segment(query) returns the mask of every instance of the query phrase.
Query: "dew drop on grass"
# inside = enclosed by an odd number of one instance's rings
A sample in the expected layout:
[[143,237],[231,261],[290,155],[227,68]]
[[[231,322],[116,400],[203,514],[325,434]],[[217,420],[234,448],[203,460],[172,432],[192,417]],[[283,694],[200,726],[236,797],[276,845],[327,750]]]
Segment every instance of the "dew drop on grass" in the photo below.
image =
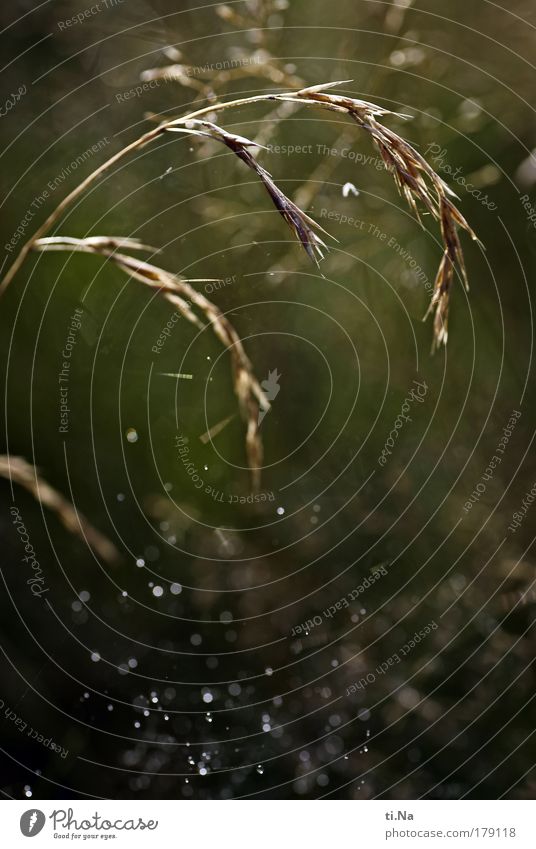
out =
[[138,435],[137,431],[133,428],[128,428],[126,432],[126,437],[128,442],[131,443],[136,443],[138,440]]

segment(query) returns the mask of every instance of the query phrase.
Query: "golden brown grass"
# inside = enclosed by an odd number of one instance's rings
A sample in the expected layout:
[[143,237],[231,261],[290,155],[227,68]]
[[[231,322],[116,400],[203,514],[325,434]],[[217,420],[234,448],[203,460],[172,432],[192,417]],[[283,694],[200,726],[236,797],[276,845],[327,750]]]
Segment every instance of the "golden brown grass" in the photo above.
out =
[[0,476],[14,482],[28,491],[43,505],[54,512],[68,531],[76,535],[90,546],[105,562],[114,563],[119,559],[119,554],[116,548],[108,539],[92,526],[82,513],[77,510],[65,497],[44,480],[37,468],[29,463],[23,457],[0,455]]
[[263,456],[262,444],[258,430],[259,405],[267,409],[270,405],[256,378],[237,332],[216,305],[196,290],[193,284],[197,283],[216,282],[212,280],[186,280],[156,266],[124,253],[123,250],[154,250],[134,239],[125,238],[93,237],[84,239],[52,237],[38,240],[33,247],[38,251],[63,250],[96,254],[111,261],[127,274],[160,293],[189,321],[201,330],[205,327],[192,308],[192,304],[202,312],[220,341],[230,351],[233,385],[242,417],[246,425],[246,450],[254,488],[258,488]]
[[467,276],[458,231],[463,228],[475,240],[475,234],[451,199],[455,195],[419,152],[402,137],[384,125],[380,119],[398,114],[372,103],[332,92],[332,88],[343,84],[338,82],[302,88],[293,92],[272,93],[211,104],[184,116],[165,120],[111,157],[67,195],[23,247],[0,285],[0,294],[5,290],[31,250],[79,250],[100,255],[114,262],[130,275],[159,290],[169,300],[176,304],[187,319],[195,324],[199,321],[185,300],[187,296],[208,319],[218,337],[231,353],[234,388],[247,429],[246,442],[249,463],[256,485],[262,456],[262,446],[255,422],[262,393],[236,332],[214,304],[196,291],[189,283],[168,272],[117,251],[124,247],[137,250],[143,247],[134,240],[111,237],[97,237],[92,239],[44,238],[70,205],[105,172],[131,153],[150,144],[169,132],[184,133],[211,138],[223,144],[258,175],[274,204],[310,258],[316,263],[323,258],[324,243],[316,231],[326,232],[296,204],[281,191],[268,171],[258,163],[251,150],[261,148],[258,143],[227,131],[210,120],[219,112],[252,104],[270,102],[294,104],[327,110],[347,116],[370,136],[400,192],[418,217],[420,208],[439,222],[443,245],[443,252],[428,313],[434,313],[433,348],[447,342],[450,298],[456,270],[467,287]]

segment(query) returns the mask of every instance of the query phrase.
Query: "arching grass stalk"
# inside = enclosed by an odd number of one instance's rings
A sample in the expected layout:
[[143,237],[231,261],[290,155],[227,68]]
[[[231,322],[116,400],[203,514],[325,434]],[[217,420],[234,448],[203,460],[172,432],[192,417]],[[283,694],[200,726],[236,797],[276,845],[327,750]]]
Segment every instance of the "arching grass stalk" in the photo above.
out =
[[196,307],[202,312],[220,341],[230,351],[233,386],[238,400],[241,415],[246,425],[246,450],[254,488],[258,489],[263,456],[262,442],[258,430],[259,406],[269,410],[270,404],[254,375],[252,367],[237,332],[216,305],[196,290],[192,284],[217,281],[207,279],[188,281],[158,267],[126,254],[124,250],[154,250],[134,239],[105,237],[91,237],[84,239],[68,237],[51,237],[38,240],[33,248],[40,251],[64,251],[89,253],[101,256],[112,262],[131,277],[156,290],[167,300],[190,322],[201,330],[205,327],[191,307]]
[[196,319],[182,296],[187,295],[207,317],[219,338],[231,352],[234,385],[243,418],[247,425],[246,447],[254,481],[258,483],[258,470],[262,456],[262,447],[256,422],[262,394],[236,332],[213,303],[202,296],[187,282],[161,269],[116,251],[124,245],[136,250],[142,247],[136,241],[108,236],[82,240],[65,238],[48,239],[44,238],[70,205],[104,173],[131,153],[151,143],[168,132],[188,133],[212,138],[224,144],[259,176],[272,201],[312,261],[318,263],[325,245],[315,231],[323,229],[279,189],[270,173],[258,163],[250,149],[260,146],[253,141],[229,132],[207,119],[224,110],[268,101],[285,102],[329,110],[346,115],[370,136],[400,192],[419,218],[419,206],[439,222],[444,249],[427,315],[434,313],[433,349],[446,342],[450,297],[456,269],[467,288],[467,276],[458,230],[465,229],[474,240],[475,234],[453,202],[454,193],[423,157],[401,136],[384,126],[378,119],[398,114],[369,102],[333,93],[328,90],[343,83],[337,82],[303,88],[295,92],[271,93],[211,104],[181,117],[165,120],[118,152],[93,172],[65,197],[22,248],[0,285],[1,296],[31,250],[80,250],[101,255],[117,264],[130,275],[157,288],[195,323]]

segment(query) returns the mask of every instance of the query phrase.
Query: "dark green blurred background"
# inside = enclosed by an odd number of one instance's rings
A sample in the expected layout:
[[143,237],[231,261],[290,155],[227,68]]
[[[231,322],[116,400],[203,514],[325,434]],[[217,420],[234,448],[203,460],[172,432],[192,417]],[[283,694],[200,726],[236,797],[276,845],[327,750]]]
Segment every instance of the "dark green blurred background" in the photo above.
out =
[[[363,159],[376,153],[359,129],[333,113],[299,109],[278,116],[265,104],[220,114],[222,126],[272,145],[311,145],[311,152],[259,154],[277,182],[337,239],[318,271],[297,245],[253,174],[220,145],[174,136],[143,150],[101,179],[54,231],[60,235],[131,235],[163,250],[153,262],[189,277],[230,277],[233,282],[209,294],[238,330],[260,381],[277,368],[281,389],[261,427],[266,455],[261,487],[274,500],[242,505],[251,489],[227,354],[209,330],[201,334],[181,317],[159,355],[151,350],[174,309],[98,257],[45,254],[30,257],[0,303],[0,339],[5,418],[0,453],[24,456],[121,550],[121,561],[112,567],[100,561],[45,508],[17,486],[13,492],[50,587],[45,599],[32,598],[9,510],[13,499],[9,481],[0,481],[2,546],[1,785],[5,797],[228,798],[238,796],[372,798],[531,798],[534,794],[534,510],[514,532],[507,528],[536,480],[532,360],[535,230],[525,206],[536,203],[534,80],[535,9],[529,0],[466,3],[292,0],[215,5],[127,0],[66,28],[58,24],[89,8],[78,2],[17,3],[2,8],[2,105],[23,85],[27,91],[0,121],[2,136],[2,259],[9,265],[7,245],[35,199],[57,181],[26,230],[26,237],[81,178],[144,130],[147,112],[178,114],[205,104],[208,84],[220,98],[343,79],[342,91],[414,117],[382,119],[418,147],[459,195],[461,210],[483,242],[484,250],[462,235],[471,288],[454,287],[448,347],[431,356],[432,322],[421,323],[442,250],[436,225],[414,220],[388,174]],[[59,433],[59,371],[74,309],[83,309],[69,379],[69,432]],[[201,71],[124,98],[145,70],[170,64],[163,51],[172,44],[182,55],[172,61]],[[354,602],[298,639],[291,629],[336,603],[382,563],[388,572]],[[377,461],[414,379],[428,386],[383,468]],[[487,469],[514,409],[522,413],[486,490],[467,513],[463,508]],[[384,675],[374,672],[431,621],[439,627]],[[204,487],[193,487],[175,446],[176,434],[186,435]],[[69,752],[66,757],[27,737],[6,715],[7,708]],[[198,439],[211,425],[235,415],[211,446]],[[327,218],[329,211],[364,221],[362,229]],[[218,67],[232,61],[244,71],[227,80]],[[69,172],[71,162],[99,143],[101,148]],[[368,674],[375,680],[347,696],[347,688]],[[461,175],[481,194],[473,197],[459,182]]]

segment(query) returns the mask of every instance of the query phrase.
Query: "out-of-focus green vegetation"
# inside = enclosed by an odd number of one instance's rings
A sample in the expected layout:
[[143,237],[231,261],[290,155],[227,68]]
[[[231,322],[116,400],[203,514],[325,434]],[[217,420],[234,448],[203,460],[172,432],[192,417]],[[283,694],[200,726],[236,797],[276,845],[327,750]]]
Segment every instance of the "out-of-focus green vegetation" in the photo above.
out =
[[[536,178],[532,59],[536,20],[532,2],[413,3],[298,1],[220,6],[128,0],[71,26],[59,27],[82,8],[71,2],[46,4],[3,33],[2,103],[23,85],[28,90],[1,121],[2,247],[31,212],[26,238],[79,179],[143,130],[147,113],[181,114],[213,97],[245,96],[282,87],[346,79],[341,91],[413,117],[381,119],[412,142],[453,188],[484,249],[462,236],[471,288],[453,292],[448,347],[431,357],[432,323],[422,323],[442,249],[436,226],[414,219],[365,135],[336,113],[249,106],[217,117],[224,127],[282,149],[260,151],[259,158],[281,186],[336,238],[319,271],[301,251],[251,172],[214,142],[167,136],[103,178],[63,219],[57,234],[134,236],[161,249],[158,264],[191,278],[224,278],[223,287],[199,284],[236,326],[260,381],[276,368],[281,389],[261,427],[264,442],[263,501],[252,498],[241,423],[229,371],[229,356],[210,332],[200,333],[181,317],[158,354],[153,350],[173,311],[167,303],[95,256],[44,254],[31,256],[0,302],[0,344],[6,430],[0,452],[25,456],[122,550],[122,562],[108,568],[24,491],[14,492],[50,589],[39,601],[28,591],[20,541],[12,524],[10,484],[2,482],[2,700],[25,721],[69,751],[66,757],[33,742],[3,719],[2,789],[11,796],[58,797],[226,798],[254,794],[268,797],[431,798],[530,798],[534,792],[534,593],[533,515],[511,528],[534,481],[533,331],[534,225],[529,219]],[[60,374],[74,309],[84,310],[69,361],[68,433],[60,433]],[[377,462],[415,380],[427,387],[422,402],[415,401],[384,466]],[[382,564],[387,573],[332,616],[322,615]],[[171,64],[183,66],[181,79],[140,83],[141,73]],[[186,435],[201,487],[191,480],[176,443]],[[5,27],[33,5],[19,0],[1,12]],[[227,416],[235,416],[210,444],[197,438]],[[403,645],[431,622],[438,626],[402,657]],[[292,630],[316,616],[322,620],[304,634]],[[514,410],[521,412],[498,451]]]

